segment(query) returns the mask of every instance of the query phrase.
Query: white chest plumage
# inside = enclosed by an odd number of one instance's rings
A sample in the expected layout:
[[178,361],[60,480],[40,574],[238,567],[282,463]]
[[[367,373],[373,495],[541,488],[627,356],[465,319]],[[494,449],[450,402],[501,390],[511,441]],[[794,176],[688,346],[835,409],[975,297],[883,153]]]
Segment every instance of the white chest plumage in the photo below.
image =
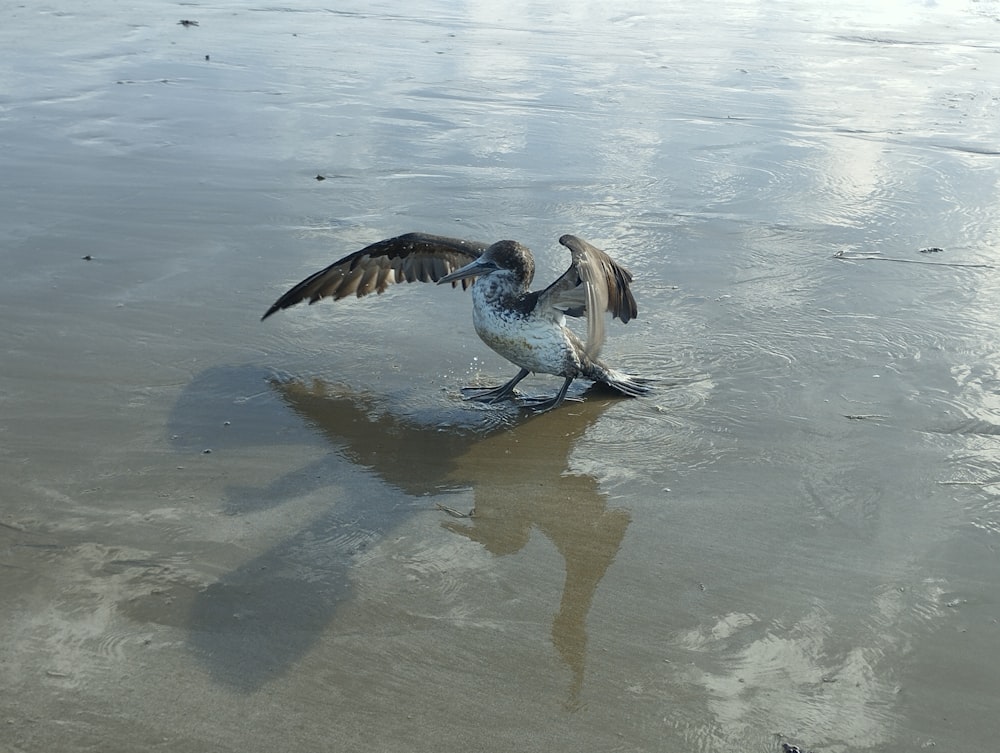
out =
[[475,283],[472,290],[474,326],[479,337],[493,350],[516,365],[533,372],[567,376],[579,369],[579,358],[569,332],[564,328],[564,318],[555,311],[521,310],[509,296],[505,299],[503,287],[494,280],[483,278]]

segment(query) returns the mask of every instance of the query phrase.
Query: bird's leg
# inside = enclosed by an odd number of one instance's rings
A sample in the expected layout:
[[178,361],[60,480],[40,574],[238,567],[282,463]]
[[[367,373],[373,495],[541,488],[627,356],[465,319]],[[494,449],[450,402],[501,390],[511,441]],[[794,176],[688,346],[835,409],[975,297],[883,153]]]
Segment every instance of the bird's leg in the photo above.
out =
[[533,401],[529,408],[531,411],[540,413],[551,410],[562,404],[566,397],[567,392],[571,384],[574,380],[574,377],[567,377],[557,394],[553,398],[537,400],[537,402]]
[[516,376],[501,386],[490,388],[464,388],[463,392],[467,390],[471,391],[476,389],[476,394],[469,395],[466,399],[480,402],[493,403],[497,402],[507,397],[515,392],[514,388],[518,383],[530,374],[530,371],[522,368]]

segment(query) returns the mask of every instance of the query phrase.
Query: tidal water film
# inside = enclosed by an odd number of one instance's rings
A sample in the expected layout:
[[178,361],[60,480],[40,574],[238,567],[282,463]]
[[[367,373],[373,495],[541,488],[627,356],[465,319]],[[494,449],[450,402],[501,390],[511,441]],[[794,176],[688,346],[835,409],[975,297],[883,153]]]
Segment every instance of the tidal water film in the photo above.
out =
[[[0,30],[0,255],[0,439],[0,749],[16,753],[361,751],[449,753],[534,751],[685,753],[991,751],[1000,733],[1000,4],[995,0],[544,3],[506,2],[175,3],[53,2],[8,4]],[[354,249],[408,231],[524,243],[535,252],[539,288],[567,269],[563,232],[587,238],[632,271],[639,318],[607,324],[607,361],[657,382],[652,396],[629,400],[576,384],[566,405],[546,414],[463,401],[462,387],[503,383],[518,371],[476,338],[468,293],[442,285],[399,285],[382,295],[295,307],[261,322],[261,314],[291,285]],[[527,394],[553,395],[562,380],[540,374],[523,382]]]

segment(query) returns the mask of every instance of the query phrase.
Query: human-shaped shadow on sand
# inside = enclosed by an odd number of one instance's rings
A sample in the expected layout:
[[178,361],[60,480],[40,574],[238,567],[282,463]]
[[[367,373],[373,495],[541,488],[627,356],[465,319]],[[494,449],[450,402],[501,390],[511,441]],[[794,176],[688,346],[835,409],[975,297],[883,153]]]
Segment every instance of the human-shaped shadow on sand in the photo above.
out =
[[496,556],[520,551],[536,528],[553,543],[566,562],[565,586],[552,626],[553,643],[572,674],[568,705],[576,705],[583,684],[586,654],[586,621],[597,586],[616,555],[631,517],[625,509],[609,509],[594,477],[568,471],[570,452],[586,431],[616,399],[599,394],[547,414],[535,415],[512,408],[482,410],[465,405],[400,417],[387,412],[373,398],[318,381],[308,383],[268,376],[260,369],[231,367],[206,371],[186,390],[169,422],[172,440],[177,450],[275,443],[315,444],[318,432],[337,452],[286,473],[262,488],[230,487],[222,505],[233,514],[275,506],[338,482],[346,459],[404,493],[337,502],[328,513],[307,522],[300,531],[196,592],[188,599],[190,643],[215,679],[249,693],[302,658],[332,621],[338,605],[350,597],[349,571],[356,554],[411,516],[430,507],[428,496],[471,487],[475,500],[475,515],[460,522],[441,513],[447,528],[479,543]]

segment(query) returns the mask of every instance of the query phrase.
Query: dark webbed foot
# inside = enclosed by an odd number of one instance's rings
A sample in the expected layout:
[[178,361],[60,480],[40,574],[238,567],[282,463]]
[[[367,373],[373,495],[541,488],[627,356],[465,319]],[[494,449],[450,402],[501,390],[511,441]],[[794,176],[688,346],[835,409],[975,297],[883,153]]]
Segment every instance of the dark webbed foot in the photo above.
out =
[[528,399],[526,407],[533,412],[540,413],[551,410],[559,406],[565,401],[567,392],[569,387],[574,380],[573,376],[565,379],[564,383],[557,394],[551,398],[532,398]]
[[521,393],[515,389],[506,390],[504,385],[492,388],[474,387],[465,387],[461,388],[462,393],[465,400],[490,404],[500,402],[506,398],[514,399],[520,397]]
[[479,388],[473,387],[463,388],[463,394],[467,392],[476,392],[473,394],[464,395],[466,399],[478,402],[490,403],[490,404],[498,402],[510,396],[515,396],[518,394],[514,387],[530,373],[527,369],[521,369],[517,375],[509,381],[501,386],[490,388]]

